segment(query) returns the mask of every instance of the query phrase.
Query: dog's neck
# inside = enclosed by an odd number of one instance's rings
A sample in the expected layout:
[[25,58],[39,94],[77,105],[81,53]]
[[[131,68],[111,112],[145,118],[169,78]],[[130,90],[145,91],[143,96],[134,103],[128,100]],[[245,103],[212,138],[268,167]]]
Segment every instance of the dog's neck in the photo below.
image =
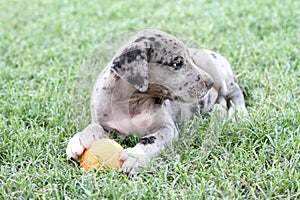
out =
[[104,96],[111,94],[110,102],[105,106],[108,110],[108,115],[104,116],[100,116],[102,124],[106,130],[117,130],[121,133],[125,134],[129,132],[134,132],[144,134],[144,132],[139,129],[145,126],[152,126],[156,127],[155,123],[162,123],[158,121],[152,122],[152,121],[158,113],[163,113],[163,100],[160,99],[158,93],[153,92],[157,90],[152,89],[148,91],[144,92],[140,92],[123,79],[119,78],[113,78],[109,84],[110,85],[114,85],[114,90],[106,91],[108,93],[103,93]]

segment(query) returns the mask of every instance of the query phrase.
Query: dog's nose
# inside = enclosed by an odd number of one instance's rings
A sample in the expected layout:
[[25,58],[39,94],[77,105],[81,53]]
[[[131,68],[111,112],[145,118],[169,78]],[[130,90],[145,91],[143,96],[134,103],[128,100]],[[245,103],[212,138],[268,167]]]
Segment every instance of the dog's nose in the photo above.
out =
[[213,87],[214,83],[213,79],[211,78],[207,78],[206,84],[207,90],[211,89]]

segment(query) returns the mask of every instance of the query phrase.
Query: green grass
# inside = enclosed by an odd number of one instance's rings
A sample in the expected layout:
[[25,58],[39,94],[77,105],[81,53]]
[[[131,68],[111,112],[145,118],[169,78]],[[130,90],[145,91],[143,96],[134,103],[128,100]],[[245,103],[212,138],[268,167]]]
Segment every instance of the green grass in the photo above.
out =
[[[218,1],[205,0],[197,1],[144,1],[139,2],[119,1],[63,1],[20,1],[0,0],[0,183],[0,199],[193,199],[300,199],[300,68],[300,2],[292,0]],[[121,32],[132,31],[149,27],[159,28],[176,33],[183,40],[195,41],[198,47],[210,49],[221,53],[230,61],[247,98],[249,116],[234,123],[226,121],[217,128],[209,129],[211,117],[205,116],[196,118],[184,124],[181,130],[184,136],[147,167],[131,177],[116,172],[98,173],[86,173],[79,169],[77,162],[67,161],[65,151],[68,140],[89,121],[87,100],[89,96],[80,97],[79,94],[88,95],[94,81],[81,72],[84,61],[90,57],[92,50],[96,48],[101,52],[100,63],[114,50],[105,51],[109,46],[116,47],[121,44],[111,38],[117,39]],[[218,133],[211,148],[206,151],[203,145],[208,136],[214,131]],[[101,71],[101,67],[90,70]]]

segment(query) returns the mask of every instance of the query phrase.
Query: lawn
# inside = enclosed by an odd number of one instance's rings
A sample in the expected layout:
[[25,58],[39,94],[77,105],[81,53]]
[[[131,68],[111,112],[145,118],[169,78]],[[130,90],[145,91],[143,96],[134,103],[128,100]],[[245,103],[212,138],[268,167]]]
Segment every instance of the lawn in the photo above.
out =
[[[191,1],[101,1],[92,0],[72,1],[52,0],[34,1],[0,0],[0,166],[0,199],[178,199],[300,199],[300,31],[300,2],[295,0],[213,1],[209,0]],[[206,116],[198,116],[183,124],[180,128],[182,134],[180,139],[162,153],[161,157],[152,160],[148,167],[131,176],[114,171],[103,173],[87,173],[79,168],[78,162],[67,161],[65,151],[68,140],[90,121],[88,99],[95,77],[101,70],[124,38],[130,34],[147,27],[159,28],[175,34],[183,41],[195,47],[214,50],[225,56],[231,63],[246,97],[249,116],[245,117],[237,116],[237,120],[216,121],[215,127],[208,127],[214,117]],[[97,58],[100,64],[96,69],[87,62],[91,58]],[[207,139],[213,136],[213,142],[208,150],[205,146]]]

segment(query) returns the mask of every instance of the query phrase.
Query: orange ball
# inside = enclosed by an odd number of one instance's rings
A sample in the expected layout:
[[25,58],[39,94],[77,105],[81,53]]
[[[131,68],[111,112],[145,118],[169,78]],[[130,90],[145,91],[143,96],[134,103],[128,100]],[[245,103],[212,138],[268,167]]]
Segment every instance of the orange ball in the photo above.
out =
[[83,168],[87,171],[94,169],[102,171],[105,171],[106,168],[115,169],[115,170],[119,169],[122,165],[123,163],[119,158],[123,148],[122,146],[113,140],[109,139],[98,139],[91,144],[89,148],[85,151],[81,157],[80,162],[80,167]]

